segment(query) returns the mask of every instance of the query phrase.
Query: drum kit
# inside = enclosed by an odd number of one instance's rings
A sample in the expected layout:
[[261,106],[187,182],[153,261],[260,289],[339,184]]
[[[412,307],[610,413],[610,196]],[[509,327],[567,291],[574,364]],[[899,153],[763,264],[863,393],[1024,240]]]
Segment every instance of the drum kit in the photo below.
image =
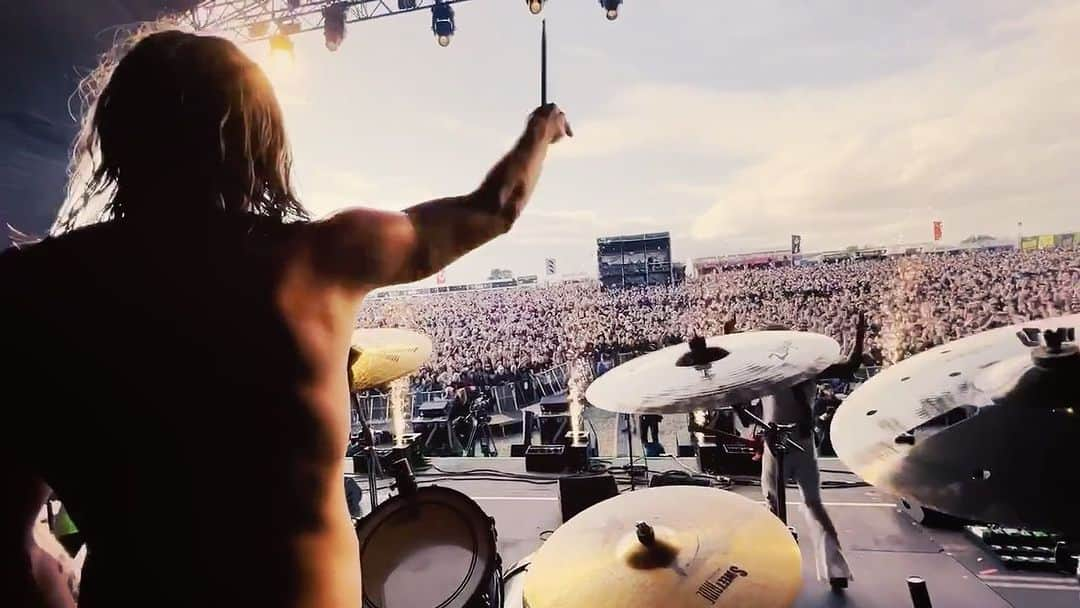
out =
[[[432,486],[417,489],[406,466],[398,475],[399,492],[358,522],[365,607],[512,608],[690,606],[792,606],[803,582],[798,544],[783,520],[758,503],[729,491],[690,486],[667,486],[627,492],[586,509],[556,529],[536,553],[503,572],[494,522],[471,499],[454,490]],[[1080,314],[994,330],[938,347],[890,367],[849,394],[834,419],[831,437],[840,457],[852,470],[874,485],[953,515],[978,520],[1080,533],[1073,494],[1080,481],[1069,451],[1080,434],[1075,380],[1080,372],[1080,357],[1074,341]],[[633,360],[596,379],[585,393],[589,404],[621,414],[689,413],[701,409],[738,408],[747,401],[810,380],[837,360],[840,345],[823,335],[783,331],[759,331],[689,341]],[[771,446],[787,442],[782,428],[758,421],[774,431]]]
[[957,517],[1015,527],[1080,534],[1075,488],[1080,487],[1080,468],[1075,466],[1075,448],[1080,437],[1080,357],[1075,342],[1075,328],[1080,325],[1080,315],[1070,315],[995,329],[939,346],[900,362],[877,374],[847,397],[832,422],[832,442],[839,458],[864,480],[897,496],[911,498],[934,510]]

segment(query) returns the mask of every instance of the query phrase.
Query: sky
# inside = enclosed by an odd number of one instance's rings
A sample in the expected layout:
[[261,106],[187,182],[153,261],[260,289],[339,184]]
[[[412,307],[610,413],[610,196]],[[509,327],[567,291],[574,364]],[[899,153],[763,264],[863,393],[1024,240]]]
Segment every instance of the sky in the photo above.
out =
[[[449,283],[483,280],[494,267],[542,275],[544,258],[556,258],[561,273],[596,272],[595,240],[598,236],[671,231],[675,259],[787,247],[789,234],[803,235],[803,252],[930,240],[932,220],[942,220],[946,242],[981,233],[1015,239],[1020,221],[1026,234],[1080,230],[1080,138],[1080,2],[841,0],[807,3],[626,0],[617,21],[608,22],[594,0],[549,0],[543,13],[549,29],[549,97],[564,108],[577,136],[553,146],[532,202],[511,232],[454,263],[445,273]],[[243,47],[267,69],[282,103],[293,147],[296,179],[302,200],[317,217],[354,204],[395,210],[436,197],[470,192],[521,133],[526,117],[539,101],[539,19],[517,0],[473,0],[455,5],[457,33],[447,49],[435,44],[426,11],[351,25],[340,51],[329,53],[319,32],[297,37],[293,61],[271,58],[265,41]]]

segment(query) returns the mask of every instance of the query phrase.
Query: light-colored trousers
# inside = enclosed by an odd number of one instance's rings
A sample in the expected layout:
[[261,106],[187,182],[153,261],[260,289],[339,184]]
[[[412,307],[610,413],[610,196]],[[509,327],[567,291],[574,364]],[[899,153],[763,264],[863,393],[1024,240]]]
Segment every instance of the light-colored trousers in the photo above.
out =
[[[811,526],[811,539],[813,543],[818,580],[838,578],[853,579],[850,570],[841,550],[834,525],[822,502],[816,450],[813,438],[795,440],[803,449],[802,453],[791,448],[784,456],[785,479],[794,478],[802,496],[806,517]],[[775,507],[776,493],[779,481],[776,476],[774,456],[766,445],[762,459],[762,491],[770,507]]]

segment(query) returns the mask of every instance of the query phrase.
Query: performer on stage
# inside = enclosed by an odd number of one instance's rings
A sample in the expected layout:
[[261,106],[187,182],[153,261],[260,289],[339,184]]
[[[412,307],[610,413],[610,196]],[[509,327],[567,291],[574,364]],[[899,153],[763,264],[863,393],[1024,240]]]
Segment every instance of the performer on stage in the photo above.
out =
[[[857,325],[855,345],[848,358],[829,367],[813,379],[762,398],[762,418],[768,423],[795,424],[797,429],[792,438],[803,450],[790,449],[784,456],[784,479],[777,479],[774,457],[766,442],[762,458],[762,488],[771,509],[776,512],[776,488],[788,478],[794,478],[799,488],[811,522],[817,569],[819,579],[827,579],[834,588],[844,588],[852,577],[847,563],[842,553],[835,527],[822,501],[814,431],[814,407],[818,380],[837,379],[851,380],[861,364],[863,345],[865,334],[865,316],[860,313]],[[788,329],[780,326],[770,326],[765,329]]]
[[[0,254],[0,314],[5,340],[0,376],[5,406],[0,455],[6,466],[2,479],[0,605],[47,605],[49,580],[35,578],[24,544],[27,518],[53,487],[77,521],[88,548],[79,606],[360,606],[358,548],[344,497],[342,456],[349,435],[348,385],[344,371],[359,304],[371,289],[426,277],[510,228],[532,195],[549,145],[571,133],[562,111],[548,104],[533,112],[521,137],[472,192],[415,205],[399,213],[354,208],[311,222],[292,188],[289,149],[279,106],[264,73],[230,41],[168,30],[145,37],[124,52],[113,70],[98,73],[89,84],[105,84],[87,118],[74,163],[94,168],[90,184],[73,183],[73,200],[86,200],[103,191],[111,198],[103,222]],[[147,542],[162,520],[171,527],[168,546]],[[60,227],[74,226],[78,207],[60,217]]]

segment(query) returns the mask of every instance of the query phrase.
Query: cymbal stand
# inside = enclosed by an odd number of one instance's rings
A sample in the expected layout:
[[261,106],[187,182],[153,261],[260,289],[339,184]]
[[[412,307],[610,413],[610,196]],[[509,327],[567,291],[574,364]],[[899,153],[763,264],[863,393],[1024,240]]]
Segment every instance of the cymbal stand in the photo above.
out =
[[787,521],[786,492],[786,479],[784,465],[785,455],[792,449],[802,452],[806,451],[798,443],[792,440],[791,436],[798,426],[794,424],[781,424],[765,421],[740,404],[732,407],[753,421],[764,429],[765,441],[774,458],[774,466],[777,482],[775,504],[771,504],[770,508],[779,519],[786,525]]
[[356,392],[352,392],[349,397],[360,427],[360,444],[365,453],[367,460],[367,473],[371,506],[373,511],[378,505],[377,481],[380,470],[378,456],[375,445],[375,437],[373,431],[367,422],[360,405],[359,397]]

